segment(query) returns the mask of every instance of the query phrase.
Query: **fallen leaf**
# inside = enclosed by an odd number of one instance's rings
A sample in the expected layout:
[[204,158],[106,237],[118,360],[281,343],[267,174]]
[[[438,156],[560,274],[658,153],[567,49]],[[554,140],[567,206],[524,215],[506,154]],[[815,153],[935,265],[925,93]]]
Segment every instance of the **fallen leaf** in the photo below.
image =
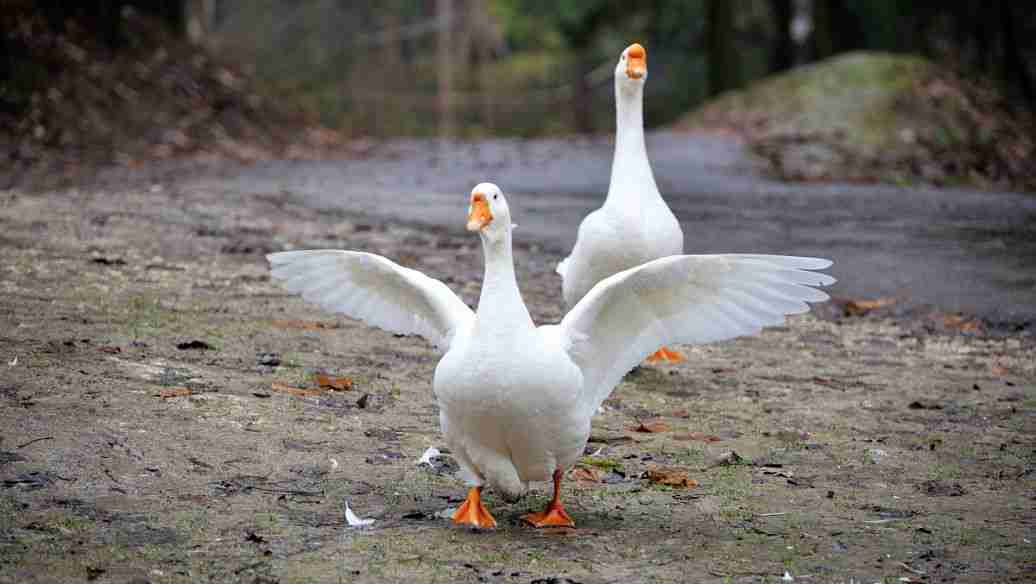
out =
[[655,467],[645,471],[645,477],[654,483],[664,485],[680,487],[694,487],[698,486],[697,481],[689,478],[688,470],[678,467]]
[[315,374],[314,378],[318,386],[322,388],[344,391],[351,390],[353,385],[352,378],[331,376],[323,374]]
[[689,432],[691,433],[676,434],[671,437],[675,440],[684,441],[701,441],[709,443],[718,442],[722,440],[720,437],[713,435],[708,435],[702,432]]
[[273,320],[272,322],[273,326],[280,328],[291,328],[307,330],[320,330],[337,328],[337,323],[331,322],[332,323],[316,321],[292,320]]
[[679,409],[672,412],[671,415],[672,417],[685,419],[690,418],[690,414],[688,410],[684,409]]
[[666,432],[670,430],[669,426],[660,421],[654,420],[655,421],[640,422],[640,424],[636,426],[627,426],[627,429],[635,432],[648,433],[657,433]]
[[159,391],[158,397],[165,399],[190,395],[194,392],[186,387],[170,387]]
[[98,348],[98,350],[105,353],[114,354],[121,353],[121,348],[117,346],[102,346]]
[[996,376],[1001,377],[1008,375],[1010,373],[1009,369],[995,360],[991,367],[991,373]]
[[873,299],[850,299],[845,302],[843,309],[847,316],[862,316],[876,309],[895,304],[898,300],[893,297],[881,297]]
[[306,397],[320,395],[324,391],[320,389],[299,388],[275,382],[271,384],[271,389],[278,392],[285,393],[301,397]]
[[944,324],[947,328],[954,329],[965,334],[980,334],[984,332],[984,325],[980,320],[968,317],[962,314],[946,314],[943,319]]
[[596,469],[585,467],[576,467],[571,470],[569,474],[570,479],[580,483],[595,483],[600,482],[600,474]]

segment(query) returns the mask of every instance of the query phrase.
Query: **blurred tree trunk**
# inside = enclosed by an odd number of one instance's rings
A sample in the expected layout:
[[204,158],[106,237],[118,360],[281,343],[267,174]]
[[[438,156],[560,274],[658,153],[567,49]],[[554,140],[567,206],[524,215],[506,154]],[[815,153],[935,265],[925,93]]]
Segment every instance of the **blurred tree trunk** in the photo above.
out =
[[453,28],[453,0],[436,0],[436,17],[439,23],[436,48],[437,56],[437,74],[439,133],[443,137],[453,135],[454,131],[451,107],[451,98],[453,75],[453,63],[455,55],[451,54],[451,35]]
[[733,4],[728,0],[708,0],[707,8],[708,48],[707,52],[708,66],[708,94],[715,95],[735,87],[738,79],[737,61],[734,43],[734,31]]
[[778,73],[791,68],[794,64],[794,54],[795,50],[791,27],[794,16],[794,9],[792,0],[770,0],[771,8],[774,20],[775,36],[771,54],[770,67],[770,73]]
[[831,13],[831,5],[829,0],[814,0],[813,7],[813,34],[814,56],[815,60],[821,60],[831,56],[835,53],[835,48],[833,34],[833,17]]
[[844,0],[813,0],[813,42],[815,59],[819,60],[827,58],[836,54],[865,47],[864,36],[860,21],[854,12],[849,8]]
[[482,33],[475,38],[471,55],[475,70],[473,77],[480,98],[481,120],[483,126],[488,133],[492,133],[495,128],[495,123],[493,107],[493,91],[489,65],[492,59],[492,47],[490,41],[485,37],[493,26],[485,0],[468,0],[469,4],[468,16],[466,20],[473,33]]
[[592,89],[585,74],[594,66],[594,62],[587,58],[587,48],[578,50],[578,56],[576,60],[576,70],[573,75],[575,85],[573,95],[573,111],[576,130],[585,133],[589,133],[594,131],[592,100]]

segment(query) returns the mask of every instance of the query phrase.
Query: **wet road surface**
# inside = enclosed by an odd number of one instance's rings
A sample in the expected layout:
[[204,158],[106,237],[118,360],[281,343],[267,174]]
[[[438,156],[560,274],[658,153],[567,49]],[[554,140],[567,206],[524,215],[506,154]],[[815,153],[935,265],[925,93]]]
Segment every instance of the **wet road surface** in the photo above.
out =
[[[718,137],[654,132],[648,136],[648,150],[660,189],[683,226],[687,253],[753,252],[821,256],[836,261],[831,271],[840,280],[832,291],[835,295],[858,297],[895,296],[907,306],[927,305],[977,314],[995,321],[1023,322],[1036,320],[1036,195],[867,185],[823,184],[785,184],[760,177],[759,169],[735,141]],[[470,143],[404,140],[377,146],[366,159],[336,161],[280,161],[260,163],[220,177],[203,176],[191,180],[211,188],[263,193],[286,191],[303,197],[311,204],[362,213],[369,216],[463,228],[469,190],[480,181],[497,182],[509,196],[513,219],[519,224],[515,237],[539,240],[544,248],[566,254],[572,247],[580,219],[602,203],[609,179],[612,145],[607,138],[532,140],[495,139]]]

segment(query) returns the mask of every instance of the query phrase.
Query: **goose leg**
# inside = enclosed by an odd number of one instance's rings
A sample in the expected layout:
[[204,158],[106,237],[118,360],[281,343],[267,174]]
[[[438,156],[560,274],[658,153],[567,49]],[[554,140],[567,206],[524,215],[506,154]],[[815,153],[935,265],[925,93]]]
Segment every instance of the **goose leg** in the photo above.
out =
[[685,361],[684,355],[677,351],[671,350],[663,346],[658,351],[647,357],[646,362],[651,364],[655,364],[664,361],[674,363]]
[[531,513],[523,516],[522,520],[531,525],[536,527],[559,526],[574,527],[575,523],[565,511],[560,501],[560,485],[562,477],[562,473],[561,469],[555,469],[553,476],[554,490],[552,498],[543,512],[535,513]]
[[452,516],[452,521],[456,524],[465,524],[480,528],[494,528],[497,524],[493,517],[482,503],[480,495],[482,487],[470,487],[466,500],[456,511]]

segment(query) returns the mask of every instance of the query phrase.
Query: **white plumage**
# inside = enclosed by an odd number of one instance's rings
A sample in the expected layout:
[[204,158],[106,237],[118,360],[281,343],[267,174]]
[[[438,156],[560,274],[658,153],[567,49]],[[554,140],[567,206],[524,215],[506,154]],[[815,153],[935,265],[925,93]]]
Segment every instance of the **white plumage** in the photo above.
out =
[[598,282],[614,274],[659,258],[683,253],[683,233],[677,220],[663,199],[657,187],[646,152],[643,125],[643,90],[647,78],[646,53],[639,44],[634,44],[623,51],[615,70],[616,142],[609,188],[604,205],[591,213],[581,222],[576,243],[570,255],[559,264],[556,271],[563,279],[563,298],[570,309]]
[[[755,332],[765,326],[783,323],[784,315],[806,312],[809,303],[825,300],[828,295],[812,287],[834,283],[830,276],[810,271],[825,268],[832,263],[824,259],[759,255],[709,255],[664,257],[620,272],[597,283],[557,325],[535,326],[517,288],[511,246],[511,218],[506,201],[496,184],[482,183],[472,191],[469,229],[479,230],[485,254],[485,274],[477,313],[473,313],[443,283],[372,254],[329,250],[270,253],[273,278],[284,280],[286,287],[320,306],[393,332],[421,334],[445,352],[435,371],[434,390],[440,409],[440,422],[446,441],[473,486],[491,485],[508,497],[520,496],[530,481],[544,481],[575,463],[584,450],[594,412],[626,373],[662,344],[711,342]],[[488,521],[460,521],[487,527]]]

